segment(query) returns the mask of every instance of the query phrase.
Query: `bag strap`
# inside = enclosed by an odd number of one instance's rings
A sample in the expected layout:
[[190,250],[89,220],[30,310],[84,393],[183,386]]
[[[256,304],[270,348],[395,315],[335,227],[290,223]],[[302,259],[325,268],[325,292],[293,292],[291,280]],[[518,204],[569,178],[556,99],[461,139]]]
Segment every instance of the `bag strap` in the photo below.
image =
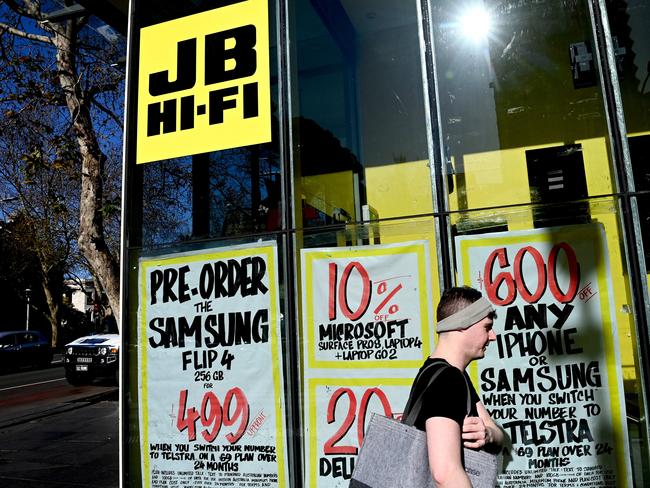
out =
[[425,372],[430,368],[436,364],[436,363],[428,365],[424,370],[418,372],[412,383],[408,399],[402,415],[402,419],[403,421],[411,410],[414,399],[415,386]]
[[[437,378],[449,365],[445,361],[437,360],[421,371],[415,379],[411,390],[409,398],[404,411],[407,415],[402,418],[402,422],[408,425],[412,426],[417,419],[421,410],[425,394],[428,389]],[[415,396],[416,386],[425,375],[426,371],[437,365],[439,368],[430,378],[417,399]]]
[[[425,393],[437,378],[443,371],[451,366],[446,361],[438,361],[431,364],[421,371],[420,375],[416,378],[407,403],[405,408],[405,412],[408,412],[406,418],[402,417],[402,423],[411,426],[413,426],[418,417],[423,405]],[[439,364],[440,368],[431,377],[425,387],[420,394],[418,398],[414,401],[415,387],[417,383],[424,375],[427,369]],[[463,372],[463,376],[467,391],[467,414],[469,414],[471,410],[471,393],[468,383]]]
[[466,385],[467,391],[467,413],[468,417],[471,411],[471,393],[470,386],[468,382],[467,377],[463,371],[463,377]]

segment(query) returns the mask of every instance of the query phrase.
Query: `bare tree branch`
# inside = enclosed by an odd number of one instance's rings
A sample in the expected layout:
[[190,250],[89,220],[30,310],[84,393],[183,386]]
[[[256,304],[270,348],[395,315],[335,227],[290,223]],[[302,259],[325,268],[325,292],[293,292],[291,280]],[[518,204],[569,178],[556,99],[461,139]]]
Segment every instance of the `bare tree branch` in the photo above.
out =
[[87,92],[89,96],[93,97],[98,94],[108,92],[114,92],[118,88],[118,84],[115,80],[110,82],[99,85],[92,86]]
[[0,23],[0,35],[6,32],[16,36],[30,40],[48,44],[53,44],[52,40],[49,36],[28,33],[13,27],[9,25],[4,23]]
[[12,10],[16,13],[20,15],[28,17],[33,19],[39,21],[43,20],[43,16],[40,7],[40,2],[35,2],[31,0],[25,0],[26,8],[20,5],[13,0],[4,0],[3,2]]
[[[105,43],[86,27],[87,18],[47,23],[36,23],[46,18],[39,0],[0,0],[1,8],[8,16],[0,25],[0,56],[9,68],[0,72],[1,108],[6,115],[0,123],[0,133],[8,135],[0,144],[0,190],[11,186],[3,182],[2,172],[10,173],[12,184],[17,187],[16,196],[26,195],[34,201],[25,203],[22,208],[26,218],[33,219],[23,227],[25,242],[41,246],[35,252],[40,259],[44,285],[49,279],[54,284],[60,274],[67,274],[76,267],[81,254],[85,265],[105,291],[112,309],[119,321],[119,265],[114,253],[113,227],[108,235],[104,229],[105,221],[112,226],[115,218],[107,209],[112,210],[115,184],[106,173],[107,156],[103,152],[105,140],[109,137],[104,127],[121,124],[120,117],[113,112],[112,97],[119,96],[120,87],[108,62],[120,48]],[[51,316],[55,319],[58,313],[53,300],[48,300],[53,306]],[[44,67],[51,61],[55,68]],[[104,185],[108,183],[109,192],[105,192]]]
[[91,98],[91,103],[98,107],[98,108],[114,121],[118,126],[122,126],[122,120],[113,112],[97,100],[95,97]]

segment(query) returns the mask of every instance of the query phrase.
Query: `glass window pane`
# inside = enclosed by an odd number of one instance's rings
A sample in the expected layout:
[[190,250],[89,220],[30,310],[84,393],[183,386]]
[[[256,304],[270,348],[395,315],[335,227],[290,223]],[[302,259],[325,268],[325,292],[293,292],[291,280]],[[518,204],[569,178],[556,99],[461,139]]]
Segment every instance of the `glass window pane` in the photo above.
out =
[[542,480],[555,484],[589,472],[594,486],[645,486],[647,482],[647,446],[637,343],[631,296],[617,211],[618,201],[610,197],[585,201],[584,215],[590,215],[589,223],[536,227],[530,216],[553,214],[554,208],[518,206],[498,209],[503,227],[489,226],[488,211],[467,212],[463,214],[472,232],[461,233],[457,227],[454,236],[458,282],[481,290],[495,306],[497,341],[489,346],[486,358],[476,361],[472,375],[487,409],[510,437],[513,447],[505,450],[505,473],[500,477],[502,486],[521,486],[528,480]]
[[[292,314],[286,310],[285,264],[287,259],[286,238],[276,233],[281,227],[277,47],[275,2],[234,0],[178,2],[133,1],[131,88],[128,154],[126,300],[122,331],[124,338],[124,447],[125,486],[213,484],[215,472],[236,485],[239,474],[280,486],[294,486],[289,458],[295,450],[289,427],[295,420],[288,400],[292,382],[287,342],[293,331],[283,322]],[[163,154],[146,163],[137,151],[152,142],[138,137],[144,133],[151,139],[170,133],[187,134],[198,127],[211,129],[227,125],[231,113],[240,121],[255,120],[264,110],[268,123],[259,131],[234,130],[211,137],[195,135],[186,144],[170,143],[156,146]],[[212,454],[234,444],[242,459],[224,459]],[[264,461],[243,451],[267,452]],[[234,143],[252,133],[259,141]],[[255,72],[242,74],[242,66],[255,66]],[[135,129],[145,119],[145,132]],[[173,452],[186,456],[165,457]]]
[[268,144],[233,149],[147,164],[143,168],[143,244],[152,245],[183,241],[207,237],[226,237],[278,230],[280,226],[280,196],[279,157],[275,141]]
[[434,218],[417,218],[305,231],[296,233],[296,240],[302,244],[299,256],[300,275],[298,279],[301,311],[300,332],[302,398],[304,482],[301,486],[330,487],[348,483],[365,429],[374,411],[388,416],[401,414],[406,403],[413,377],[433,349],[433,297],[439,297]]
[[[278,486],[296,486],[289,460],[298,436],[291,426],[293,413],[289,400],[295,366],[285,358],[295,329],[286,323],[287,309],[283,268],[288,254],[281,235],[268,234],[263,240],[256,238],[199,242],[170,247],[154,252],[132,251],[129,264],[128,325],[124,328],[127,345],[124,358],[125,387],[124,426],[128,440],[124,459],[129,487],[167,485],[170,479],[180,486],[195,486],[197,476],[261,477]],[[189,450],[171,446],[168,452],[222,452],[232,445],[241,453],[266,450],[275,454],[262,462],[257,457],[241,456],[238,466],[207,458],[202,465],[187,456],[178,456],[172,463],[161,454],[168,442],[170,446],[184,445]],[[153,283],[164,274],[167,278],[185,276],[185,287],[166,288],[171,282],[157,286]],[[225,278],[221,283],[213,277],[219,273]],[[223,409],[223,416],[209,413]]]
[[[614,0],[606,4],[614,45],[616,51],[617,71],[625,118],[630,158],[636,192],[640,193],[638,197],[633,197],[638,205],[641,235],[629,237],[642,240],[645,255],[646,271],[650,270],[650,166],[647,161],[650,148],[650,34],[647,28],[650,17],[650,3],[646,0]],[[637,400],[629,415],[631,420],[630,437],[639,448],[633,450],[635,474],[639,480],[637,484],[642,485],[647,484],[649,479],[647,427],[641,402]]]
[[417,2],[391,1],[379,3],[370,0],[337,2],[292,0],[290,4],[292,15],[289,35],[291,40],[293,131],[295,150],[296,221],[299,227],[428,213],[432,211],[431,186],[428,162],[426,124],[417,18]]
[[[278,230],[281,226],[280,185],[280,167],[278,121],[277,53],[274,2],[268,5],[269,31],[269,51],[258,55],[268,56],[270,71],[270,123],[271,141],[210,152],[197,149],[195,155],[190,144],[185,156],[138,164],[131,157],[133,190],[129,196],[131,212],[129,216],[130,238],[133,245],[153,246],[207,238],[230,237]],[[200,94],[185,97],[192,98],[193,128],[209,116],[211,128],[218,126],[219,122],[213,119],[213,111],[220,107],[223,112],[243,110],[245,91],[243,84],[236,81],[213,83],[216,88],[202,99]],[[140,37],[144,28],[149,29],[164,22],[197,14],[207,15],[215,7],[214,2],[161,2],[141,1],[137,10],[136,21]],[[197,64],[203,59],[204,45],[208,36],[199,37],[196,46],[196,60],[188,61],[199,75],[196,84],[204,80],[200,75],[210,68]],[[177,100],[169,98],[175,105],[175,128],[183,132],[183,100]],[[212,94],[221,89],[229,91],[222,104],[213,101]],[[220,2],[219,8],[225,8],[244,4],[234,1]],[[226,73],[235,69],[228,66],[233,59],[228,58],[223,61]],[[170,66],[167,76],[174,77],[178,67]],[[142,110],[137,115],[133,109],[133,119],[149,116]],[[179,52],[174,62],[177,66],[183,58]],[[139,75],[136,68],[132,73],[135,84]],[[236,56],[227,47],[225,56]],[[206,138],[198,138],[197,143],[203,144]],[[176,146],[170,144],[169,151],[176,151]],[[137,120],[132,120],[132,126],[137,127]],[[259,91],[255,100],[263,98]],[[167,130],[161,121],[163,133]],[[168,80],[171,85],[179,81]]]
[[[629,149],[636,191],[650,194],[650,165],[647,158],[650,153],[650,32],[647,27],[650,22],[650,2],[646,0],[616,0],[607,3],[609,19],[617,54],[617,66],[626,124]],[[646,267],[650,267],[650,208],[647,197],[638,198],[642,235],[645,251]]]
[[[587,2],[478,2],[446,0],[432,3],[433,34],[444,148],[449,170],[454,176],[448,197],[451,210],[475,209],[502,205],[570,202],[591,195],[611,194],[614,190],[606,137],[607,127],[594,58],[590,19]],[[559,223],[579,222],[589,215],[568,207],[556,206],[545,208],[554,214],[534,215],[532,220],[555,220]],[[494,225],[501,225],[495,216]]]

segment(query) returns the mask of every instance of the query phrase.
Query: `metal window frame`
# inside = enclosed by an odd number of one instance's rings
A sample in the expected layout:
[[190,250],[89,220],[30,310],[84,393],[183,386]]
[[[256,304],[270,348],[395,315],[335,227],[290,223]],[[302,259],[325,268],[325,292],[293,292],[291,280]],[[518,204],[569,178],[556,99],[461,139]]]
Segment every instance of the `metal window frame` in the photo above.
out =
[[[620,193],[618,219],[623,231],[623,246],[630,283],[632,300],[632,310],[636,335],[637,353],[639,363],[641,411],[645,412],[648,405],[648,395],[650,391],[650,296],[649,292],[637,199],[627,136],[625,117],[616,64],[615,51],[605,0],[588,0],[589,9],[595,43],[595,56],[601,84],[609,138],[610,154],[615,169],[616,189]],[[650,433],[650,426],[647,419],[640,430],[646,438],[643,446],[646,451],[645,461],[649,463],[648,456]]]
[[438,78],[435,50],[434,36],[432,26],[432,4],[434,0],[417,0],[418,8],[419,33],[422,65],[421,69],[424,94],[427,137],[433,206],[434,231],[437,238],[435,243],[438,267],[439,287],[441,291],[455,284],[453,258],[453,239],[451,233],[450,217],[448,205],[448,189],[446,176],[444,147],[439,99]]

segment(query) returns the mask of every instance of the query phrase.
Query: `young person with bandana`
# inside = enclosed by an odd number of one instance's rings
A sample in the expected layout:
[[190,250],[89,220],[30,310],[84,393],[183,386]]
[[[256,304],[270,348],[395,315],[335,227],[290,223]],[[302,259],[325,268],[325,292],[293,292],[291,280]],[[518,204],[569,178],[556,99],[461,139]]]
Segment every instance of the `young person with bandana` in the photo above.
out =
[[[496,340],[496,335],[492,328],[496,314],[490,302],[477,290],[465,286],[448,289],[442,296],[437,309],[437,325],[438,341],[435,349],[419,371],[414,382],[414,394],[418,395],[425,389],[423,406],[414,426],[426,432],[430,469],[437,488],[451,487],[456,488],[472,487],[464,470],[462,462],[462,448],[481,449],[498,447],[503,443],[504,434],[494,422],[480,400],[465,370],[471,361],[482,358],[490,342]],[[426,388],[430,378],[439,368],[443,369],[431,385]],[[468,416],[467,409],[468,390],[471,398],[471,408]]]

